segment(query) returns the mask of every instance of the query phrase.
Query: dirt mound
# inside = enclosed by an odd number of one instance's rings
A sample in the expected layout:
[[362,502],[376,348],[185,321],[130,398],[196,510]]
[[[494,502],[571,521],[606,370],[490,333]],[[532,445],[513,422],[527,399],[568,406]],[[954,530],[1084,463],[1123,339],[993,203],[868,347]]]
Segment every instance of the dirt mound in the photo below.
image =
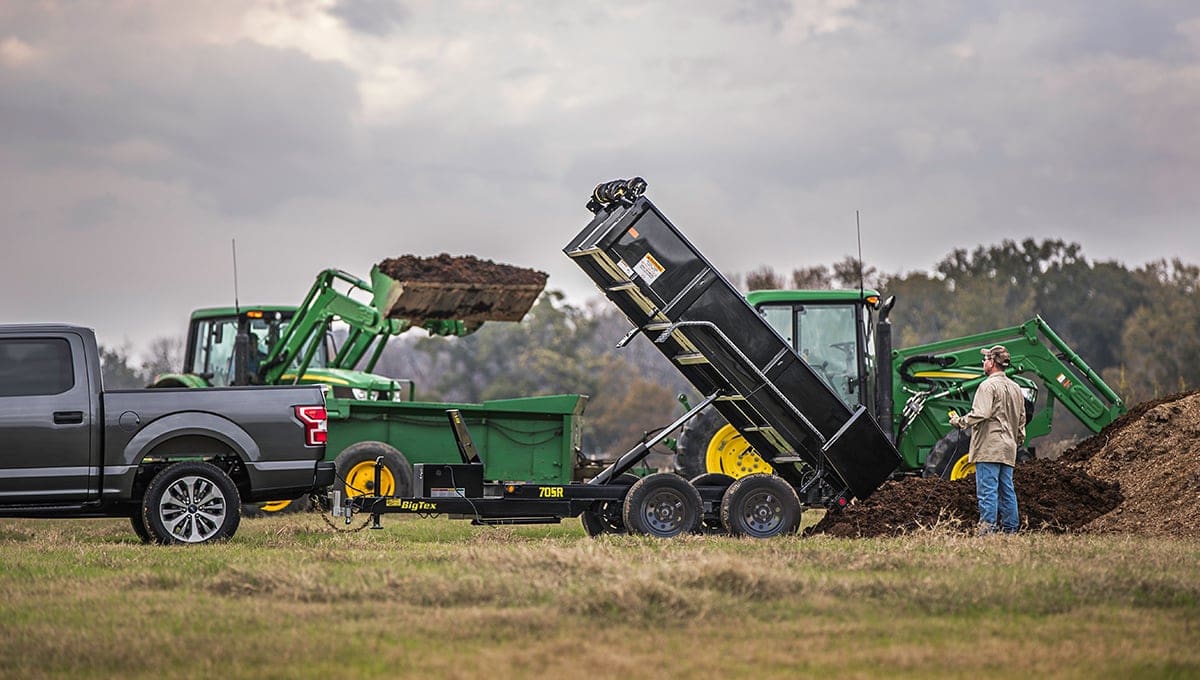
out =
[[[1024,529],[1057,532],[1070,531],[1137,534],[1178,537],[1200,537],[1200,392],[1188,392],[1138,404],[1099,433],[1066,452],[1057,461],[1036,461],[1017,466],[1014,475]],[[934,479],[910,479],[888,483],[866,500],[854,504],[840,513],[830,513],[808,532],[844,536],[895,535],[940,522],[955,524],[966,530],[973,529],[977,516],[973,478],[950,482]]]
[[[964,531],[974,531],[978,516],[973,478],[950,481],[933,478],[913,478],[889,482],[865,500],[854,504],[839,513],[831,512],[808,531],[846,537],[865,537],[897,535],[937,524],[956,526]],[[1023,529],[1060,533],[1079,529],[1118,505],[1122,498],[1117,484],[1096,479],[1077,467],[1063,465],[1049,461],[1036,461],[1018,466],[1013,475],[1018,495]]]
[[[1117,508],[1087,525],[1086,531],[1134,533],[1157,536],[1200,537],[1200,391],[1138,405],[1139,416],[1110,432],[1103,432],[1075,448],[1091,452],[1085,459],[1074,450],[1067,452],[1088,473],[1097,478],[1119,484],[1126,499]],[[1091,440],[1102,440],[1096,447]]]
[[413,281],[480,284],[534,285],[545,286],[548,274],[532,269],[497,263],[472,256],[453,256],[444,253],[433,257],[421,257],[409,255],[386,259],[378,264],[379,269],[388,276],[398,281]]

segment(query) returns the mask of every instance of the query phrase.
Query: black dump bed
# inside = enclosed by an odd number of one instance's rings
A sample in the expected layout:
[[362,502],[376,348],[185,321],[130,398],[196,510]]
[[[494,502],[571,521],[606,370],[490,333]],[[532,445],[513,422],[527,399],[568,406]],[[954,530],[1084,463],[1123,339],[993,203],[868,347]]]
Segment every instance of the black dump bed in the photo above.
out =
[[798,487],[807,486],[817,474],[837,492],[861,498],[875,491],[902,462],[899,453],[864,408],[850,409],[747,302],[742,296],[647,198],[640,197],[603,206],[593,204],[597,217],[563,249],[640,330],[703,395],[722,393],[714,405],[777,472]]

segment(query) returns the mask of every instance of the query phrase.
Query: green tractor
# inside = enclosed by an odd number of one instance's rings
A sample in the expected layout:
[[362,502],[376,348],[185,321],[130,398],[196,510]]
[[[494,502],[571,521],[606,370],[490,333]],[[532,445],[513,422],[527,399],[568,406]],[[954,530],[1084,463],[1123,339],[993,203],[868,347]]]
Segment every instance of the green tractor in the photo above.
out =
[[[882,299],[876,291],[764,290],[750,292],[746,298],[847,405],[868,407],[884,431],[890,433],[903,459],[902,472],[957,480],[974,472],[967,459],[968,435],[949,426],[949,412],[965,413],[970,409],[975,390],[984,378],[980,349],[1004,343],[1013,358],[1007,374],[1019,384],[1026,398],[1027,442],[1050,432],[1056,401],[1096,433],[1127,410],[1118,395],[1039,316],[1018,326],[902,349],[892,349],[890,314],[896,298]],[[736,478],[755,473],[772,471],[740,434],[712,408],[692,419],[681,432],[677,446],[677,468],[689,478],[704,474],[723,474]],[[1023,447],[1018,458],[1029,459],[1036,455],[1032,447]]]
[[[157,375],[151,387],[168,388],[263,384],[268,385],[321,384],[329,387],[327,457],[336,461],[343,496],[410,494],[413,463],[459,463],[458,447],[446,423],[446,409],[458,409],[487,453],[486,470],[489,479],[568,483],[583,470],[581,451],[582,414],[588,397],[574,394],[493,400],[477,403],[417,402],[414,382],[373,373],[389,338],[415,327],[437,336],[466,336],[486,321],[519,321],[536,300],[544,285],[516,284],[468,284],[440,281],[396,281],[375,267],[369,282],[334,268],[320,273],[301,305],[196,309],[190,320],[183,372]],[[284,499],[261,507],[268,512],[304,508],[308,499]],[[348,328],[345,336],[336,342],[332,324],[340,321]],[[377,490],[375,486],[375,461],[381,457],[384,463]]]

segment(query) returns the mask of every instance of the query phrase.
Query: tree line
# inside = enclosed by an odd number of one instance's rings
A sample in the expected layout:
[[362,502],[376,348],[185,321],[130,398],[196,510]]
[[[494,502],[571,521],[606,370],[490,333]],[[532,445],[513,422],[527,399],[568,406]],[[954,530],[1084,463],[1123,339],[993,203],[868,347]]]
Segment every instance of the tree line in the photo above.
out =
[[[1116,262],[1090,262],[1076,242],[1026,240],[952,251],[931,270],[887,274],[850,256],[837,263],[805,265],[784,274],[767,265],[731,279],[744,290],[783,288],[832,289],[864,286],[898,298],[892,316],[896,347],[905,347],[1017,325],[1039,314],[1130,404],[1200,387],[1200,268],[1177,259],[1156,261],[1132,269]],[[697,397],[676,370],[641,336],[619,351],[615,345],[632,327],[620,312],[602,298],[576,305],[557,291],[546,291],[522,323],[490,323],[464,338],[420,337],[411,332],[392,341],[375,371],[385,375],[415,380],[420,400],[477,402],[492,399],[562,393],[589,394],[585,450],[618,454],[684,412],[676,396]],[[147,384],[154,373],[180,369],[183,341],[159,337],[152,346],[151,361],[133,368],[127,348],[102,348],[106,387],[129,387]],[[1076,434],[1067,422],[1055,429]]]

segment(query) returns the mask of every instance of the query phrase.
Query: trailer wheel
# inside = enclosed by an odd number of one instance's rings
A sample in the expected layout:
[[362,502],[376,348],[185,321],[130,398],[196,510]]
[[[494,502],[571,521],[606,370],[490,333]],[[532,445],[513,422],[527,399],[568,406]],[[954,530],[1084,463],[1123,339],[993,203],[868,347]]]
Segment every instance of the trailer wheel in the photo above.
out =
[[[694,487],[709,486],[718,486],[725,490],[736,481],[733,477],[719,473],[706,473],[695,477],[689,481]],[[718,501],[717,507],[710,513],[704,510],[703,503],[701,526],[703,533],[710,534],[717,534],[726,533],[720,518],[720,505]]]
[[738,431],[730,425],[716,408],[709,407],[693,418],[685,425],[678,442],[676,457],[677,467],[684,476],[689,478],[708,473],[724,474],[736,478],[756,473],[770,473],[774,469],[762,459]]
[[154,541],[162,544],[183,543],[196,544],[227,539],[235,533],[240,521],[240,499],[236,484],[219,468],[207,462],[190,461],[172,464],[157,474],[149,483],[142,504],[142,518],[146,529]]
[[[353,497],[365,495],[380,496],[410,496],[412,492],[412,468],[405,456],[395,448],[385,443],[376,441],[355,443],[343,450],[335,460],[337,475],[343,482],[342,492],[345,497]],[[375,460],[382,456],[384,465],[380,475],[380,489],[375,489]]]
[[[580,515],[581,522],[586,533],[593,538],[605,533],[620,534],[626,533],[626,529],[622,514],[624,505],[619,501],[599,501]],[[639,477],[630,473],[624,473],[608,483],[614,485],[631,486],[639,481]]]
[[651,535],[663,538],[673,537],[683,533],[694,533],[700,530],[702,500],[698,491],[685,479],[673,473],[657,473],[643,478],[631,487],[625,498],[622,515],[624,523],[630,533]]
[[721,504],[721,518],[723,526],[731,535],[758,538],[768,538],[797,531],[800,523],[801,511],[800,501],[794,488],[782,478],[772,475],[756,474],[739,479],[725,491]]

